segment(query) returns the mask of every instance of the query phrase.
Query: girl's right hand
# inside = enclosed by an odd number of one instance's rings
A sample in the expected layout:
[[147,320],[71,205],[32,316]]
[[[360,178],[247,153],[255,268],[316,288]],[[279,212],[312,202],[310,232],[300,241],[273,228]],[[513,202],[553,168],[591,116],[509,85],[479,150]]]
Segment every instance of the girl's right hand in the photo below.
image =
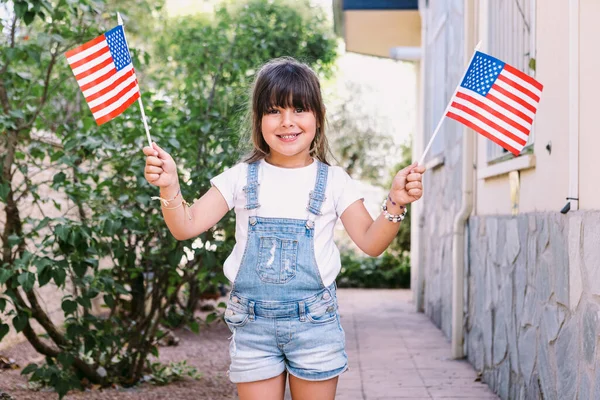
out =
[[162,188],[172,186],[178,184],[177,167],[172,157],[155,143],[152,143],[152,147],[147,146],[143,148],[143,151],[146,156],[146,165],[144,171],[144,175],[147,181],[151,184]]

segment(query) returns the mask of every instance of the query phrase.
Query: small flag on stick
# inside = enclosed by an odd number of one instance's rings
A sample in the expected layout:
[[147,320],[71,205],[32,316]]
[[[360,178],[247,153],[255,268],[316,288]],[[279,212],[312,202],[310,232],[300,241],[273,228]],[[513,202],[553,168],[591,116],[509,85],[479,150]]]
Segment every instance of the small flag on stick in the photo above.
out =
[[82,45],[65,53],[69,64],[98,125],[106,123],[119,115],[141,96],[122,25],[119,25],[104,34]]
[[463,79],[451,101],[446,115],[460,122],[491,140],[517,156],[526,144],[529,136],[542,91],[543,85],[528,75],[505,63],[487,54],[477,51],[474,56]]
[[477,51],[482,42],[478,43],[470,63],[436,127],[418,163],[423,164],[426,156],[436,137],[446,116],[458,121],[493,141],[512,153],[517,157],[526,145],[541,96],[543,85],[531,77],[515,68],[487,54]]

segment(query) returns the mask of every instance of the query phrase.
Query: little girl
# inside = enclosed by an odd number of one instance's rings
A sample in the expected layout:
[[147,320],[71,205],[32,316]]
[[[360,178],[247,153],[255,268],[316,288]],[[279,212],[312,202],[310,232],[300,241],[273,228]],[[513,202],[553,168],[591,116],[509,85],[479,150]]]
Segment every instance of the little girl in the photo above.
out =
[[351,239],[368,255],[377,256],[384,251],[396,235],[406,212],[406,205],[422,197],[422,175],[425,169],[415,163],[397,173],[388,196],[384,199],[381,215],[374,221],[365,208],[355,183],[342,168],[330,166],[327,157],[329,151],[325,131],[325,110],[317,76],[308,66],[291,58],[279,58],[264,65],[257,74],[252,93],[252,133],[253,151],[241,162],[211,180],[212,188],[192,205],[188,205],[181,196],[176,164],[170,155],[155,144],[143,149],[146,156],[145,178],[160,189],[164,219],[174,237],[179,240],[190,239],[211,228],[233,207],[236,214],[236,245],[224,265],[224,273],[233,284],[224,318],[233,334],[230,345],[231,364],[229,374],[231,381],[237,384],[240,400],[283,400],[287,372],[290,376],[290,389],[295,400],[334,399],[339,375],[348,368],[344,333],[339,320],[335,281],[341,267],[339,252],[333,240],[335,222],[340,218]]

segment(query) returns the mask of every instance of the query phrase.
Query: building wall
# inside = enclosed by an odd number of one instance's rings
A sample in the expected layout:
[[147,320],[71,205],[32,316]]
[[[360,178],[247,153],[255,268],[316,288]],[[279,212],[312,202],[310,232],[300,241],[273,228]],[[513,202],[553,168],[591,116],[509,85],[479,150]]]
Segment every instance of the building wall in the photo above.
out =
[[[563,215],[558,211],[565,205],[569,187],[569,94],[569,73],[569,48],[574,42],[570,40],[569,6],[577,3],[558,0],[538,0],[536,23],[536,78],[545,85],[535,124],[534,167],[520,170],[520,182],[518,215],[511,216],[511,188],[508,173],[483,179],[483,172],[490,167],[487,158],[487,138],[477,137],[476,164],[475,208],[468,222],[468,232],[465,297],[465,348],[468,360],[482,373],[483,379],[503,399],[600,399],[600,245],[600,158],[595,154],[600,142],[595,122],[600,61],[600,56],[594,51],[600,31],[596,16],[600,14],[600,3],[594,0],[580,0],[578,20],[579,78],[579,114],[579,185],[580,209]],[[450,338],[451,294],[451,226],[461,200],[460,152],[460,130],[446,120],[440,148],[428,158],[437,161],[425,176],[425,195],[422,201],[424,228],[419,246],[425,275],[425,312]],[[431,31],[437,28],[433,17],[424,20],[427,35],[424,86],[424,144],[437,121],[435,96],[442,96],[448,102],[448,87],[442,94],[434,88],[440,86],[431,70],[448,62],[447,53],[433,50]],[[441,0],[429,0],[429,13],[446,6]],[[454,86],[459,78],[455,74],[449,73],[445,77]],[[459,28],[461,23],[448,13],[448,23]],[[479,6],[489,0],[476,1],[476,11],[482,10]],[[545,148],[550,141],[553,147],[550,153]],[[485,27],[479,22],[480,38]],[[456,35],[457,46],[464,41]]]
[[580,81],[579,91],[580,95],[580,105],[579,116],[580,120],[579,167],[580,171],[579,186],[580,210],[600,210],[600,185],[596,184],[600,181],[600,161],[597,153],[600,148],[600,136],[598,132],[598,103],[597,94],[600,89],[600,54],[596,50],[598,46],[598,37],[600,37],[600,28],[598,24],[598,17],[600,13],[600,3],[596,0],[581,0],[579,20],[580,28],[579,39],[580,53],[580,61],[579,65]]
[[[452,257],[452,233],[453,219],[460,206],[461,188],[461,162],[462,126],[452,121],[445,121],[427,160],[443,160],[443,165],[431,168],[424,180],[424,189],[426,194],[421,205],[422,242],[426,249],[422,253],[421,265],[424,275],[424,311],[448,337],[451,331]],[[425,40],[425,59],[432,62],[426,62],[424,74],[425,82],[424,92],[425,100],[424,111],[424,132],[428,132],[423,143],[427,143],[444,110],[463,72],[463,65],[454,61],[463,59],[463,0],[454,0],[450,1],[430,1],[428,9],[422,11],[428,27]]]
[[390,57],[390,50],[397,46],[421,46],[421,19],[418,11],[414,10],[350,10],[344,12],[344,26],[346,47],[346,51],[382,57]]
[[600,245],[600,211],[579,211],[563,215],[556,213],[538,213],[524,214],[517,217],[495,216],[472,217],[469,222],[468,307],[465,338],[468,359],[483,375],[484,381],[504,399],[600,399],[600,354],[598,347],[600,336],[599,316],[600,312]]
[[[564,206],[569,195],[569,51],[569,2],[560,0],[538,0],[536,18],[536,79],[545,85],[534,124],[535,136],[534,149],[535,167],[520,171],[519,212],[525,213],[546,211],[557,212]],[[597,38],[600,33],[596,18],[600,13],[600,2],[593,0],[580,0],[579,15],[579,129],[579,207],[583,210],[600,210],[600,185],[590,184],[600,181],[600,163],[596,154],[600,144],[600,137],[597,133],[597,92],[600,88],[600,78],[597,73],[600,68],[600,55],[595,51],[588,51],[597,47]],[[510,189],[508,174],[495,177],[477,179],[476,211],[477,215],[506,215],[511,213]],[[486,150],[487,138],[478,137],[477,167],[480,172],[488,166]],[[553,149],[550,153],[546,148],[549,143]]]

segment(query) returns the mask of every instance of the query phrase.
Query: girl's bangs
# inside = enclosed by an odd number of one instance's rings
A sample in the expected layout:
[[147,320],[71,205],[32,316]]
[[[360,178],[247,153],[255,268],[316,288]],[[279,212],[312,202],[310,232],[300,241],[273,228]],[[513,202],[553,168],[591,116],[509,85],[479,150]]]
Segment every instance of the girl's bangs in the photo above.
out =
[[311,91],[310,84],[303,79],[299,79],[288,79],[272,80],[259,97],[258,102],[259,108],[259,115],[264,115],[270,110],[276,107],[285,108],[301,108],[307,111],[313,111],[317,109],[317,101],[314,97],[314,91]]

